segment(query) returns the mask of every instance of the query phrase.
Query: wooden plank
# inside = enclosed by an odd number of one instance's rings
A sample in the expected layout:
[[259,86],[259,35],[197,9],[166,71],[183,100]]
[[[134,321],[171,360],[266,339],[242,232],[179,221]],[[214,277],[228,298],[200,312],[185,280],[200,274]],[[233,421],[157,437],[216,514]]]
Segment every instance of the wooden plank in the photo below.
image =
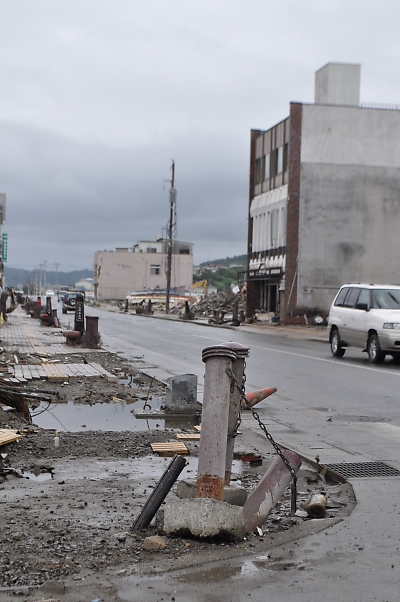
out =
[[198,431],[199,433],[201,430],[201,426],[197,425],[194,425],[194,429]]
[[192,440],[199,441],[200,439],[200,434],[198,433],[187,434],[181,433],[177,433],[176,436],[178,440]]
[[68,376],[61,368],[61,367],[55,364],[42,364],[41,366],[46,373],[49,380],[54,380],[52,381],[61,380],[68,380]]
[[18,434],[17,435],[17,431],[9,429],[0,429],[0,446],[10,443],[22,438],[22,435]]
[[171,441],[173,442],[161,443],[155,443],[151,444],[152,450],[159,455],[164,457],[166,456],[170,456],[175,454],[180,455],[188,455],[189,453],[187,448],[185,444],[180,442]]

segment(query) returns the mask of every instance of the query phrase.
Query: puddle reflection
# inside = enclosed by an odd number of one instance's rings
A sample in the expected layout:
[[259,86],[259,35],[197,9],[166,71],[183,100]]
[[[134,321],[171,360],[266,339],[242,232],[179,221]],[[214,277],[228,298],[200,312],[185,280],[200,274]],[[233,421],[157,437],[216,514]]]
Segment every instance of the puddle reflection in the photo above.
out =
[[70,401],[64,404],[53,404],[47,408],[47,404],[41,404],[34,412],[32,418],[34,423],[42,428],[62,431],[77,432],[88,430],[115,431],[121,431],[125,430],[136,431],[165,429],[165,421],[161,419],[137,419],[131,412],[132,408],[142,409],[143,401],[129,404],[124,401],[113,403],[100,403],[92,405]]

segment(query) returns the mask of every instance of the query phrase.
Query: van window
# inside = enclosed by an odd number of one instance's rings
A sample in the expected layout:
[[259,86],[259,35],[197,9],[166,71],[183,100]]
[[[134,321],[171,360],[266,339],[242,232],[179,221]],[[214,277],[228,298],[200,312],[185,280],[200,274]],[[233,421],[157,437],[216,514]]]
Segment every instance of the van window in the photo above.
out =
[[362,303],[367,305],[367,309],[370,309],[370,291],[367,289],[362,289],[359,296],[357,303]]
[[378,289],[373,291],[373,307],[380,309],[400,309],[400,291],[395,289]]
[[335,301],[335,306],[343,306],[344,302],[346,296],[349,291],[349,287],[345,287],[341,289]]
[[344,304],[345,307],[354,307],[357,301],[360,292],[360,288],[354,288],[350,289],[350,292],[346,298]]

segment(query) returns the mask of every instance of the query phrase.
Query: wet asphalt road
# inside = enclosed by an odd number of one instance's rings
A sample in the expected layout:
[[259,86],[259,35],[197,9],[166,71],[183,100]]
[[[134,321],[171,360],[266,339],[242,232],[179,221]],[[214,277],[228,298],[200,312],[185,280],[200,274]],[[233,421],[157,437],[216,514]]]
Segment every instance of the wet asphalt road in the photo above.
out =
[[[343,461],[343,455],[369,461],[380,460],[400,469],[400,367],[392,365],[388,360],[381,366],[371,366],[359,350],[348,350],[344,359],[331,358],[328,344],[243,331],[204,327],[193,324],[126,315],[88,308],[87,314],[100,316],[99,328],[104,346],[123,353],[126,358],[141,357],[146,363],[161,367],[173,374],[196,373],[202,382],[204,366],[201,361],[201,350],[207,346],[234,340],[251,348],[246,370],[248,390],[275,385],[279,392],[262,404],[264,411],[275,420],[295,430],[299,429],[337,449],[338,461]],[[119,600],[181,600],[186,602],[264,600],[311,602],[322,600],[361,602],[399,600],[400,593],[400,477],[351,480],[359,503],[348,519],[328,530],[308,537],[288,546],[274,549],[270,558],[253,557],[249,548],[249,556],[239,561],[203,567],[161,577],[126,578],[119,581]]]

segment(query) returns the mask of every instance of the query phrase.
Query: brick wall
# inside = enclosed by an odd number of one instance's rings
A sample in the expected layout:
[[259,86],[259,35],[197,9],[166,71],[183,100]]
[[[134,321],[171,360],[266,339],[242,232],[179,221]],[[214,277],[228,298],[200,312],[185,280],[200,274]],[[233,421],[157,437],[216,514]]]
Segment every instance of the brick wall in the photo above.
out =
[[289,163],[288,195],[287,218],[286,259],[285,294],[285,300],[284,305],[281,309],[281,318],[285,324],[285,315],[289,315],[292,308],[296,307],[297,301],[297,265],[299,245],[299,218],[300,196],[300,163],[301,141],[302,115],[302,104],[298,103],[290,103],[290,110]]

